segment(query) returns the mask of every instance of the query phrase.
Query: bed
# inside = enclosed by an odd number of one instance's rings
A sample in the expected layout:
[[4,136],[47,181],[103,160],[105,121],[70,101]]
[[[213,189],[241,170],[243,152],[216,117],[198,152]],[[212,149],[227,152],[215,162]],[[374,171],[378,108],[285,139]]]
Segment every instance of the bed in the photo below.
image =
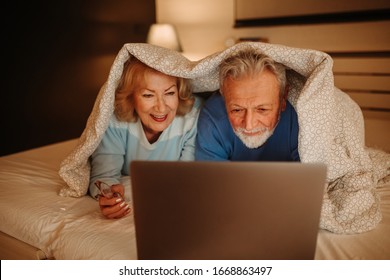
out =
[[[67,141],[1,157],[0,162],[0,259],[22,259],[103,260],[109,259],[118,260],[133,260],[137,259],[134,223],[131,215],[119,220],[107,220],[101,214],[96,201],[88,196],[77,198],[58,196],[61,185],[61,179],[58,174],[60,163],[63,159],[75,146],[78,140],[74,139]],[[319,230],[315,258],[320,260],[351,259],[390,259],[390,182],[377,188],[381,198],[382,222],[373,230],[365,233],[343,235],[335,234],[325,230]],[[124,177],[124,183],[129,182],[128,178]],[[129,183],[125,187],[130,188]]]
[[[122,260],[137,260],[134,222],[131,214],[119,220],[107,220],[101,214],[97,202],[86,194],[89,181],[88,158],[101,139],[113,110],[113,94],[125,60],[132,54],[169,75],[179,72],[193,80],[194,91],[198,93],[214,91],[218,88],[216,68],[223,57],[248,45],[261,49],[287,65],[292,69],[289,73],[291,102],[299,103],[298,115],[311,117],[300,122],[301,161],[324,161],[328,166],[328,178],[335,179],[328,196],[323,203],[324,223],[320,224],[315,259],[390,259],[390,167],[388,139],[389,116],[387,97],[377,106],[386,106],[377,112],[386,116],[378,119],[370,104],[363,115],[357,104],[344,93],[334,87],[332,68],[333,62],[329,55],[317,51],[291,48],[286,46],[257,43],[242,43],[196,62],[187,60],[178,53],[145,44],[126,44],[117,55],[106,83],[99,94],[83,134],[78,138],[6,156],[0,157],[0,259],[38,259],[77,260],[82,259],[103,260],[107,259]],[[375,182],[375,189],[364,184],[357,187],[352,183],[360,182],[360,178]],[[126,200],[131,201],[129,177],[123,177],[127,195]],[[364,128],[366,133],[366,141],[372,149],[372,154],[364,145]],[[319,101],[322,105],[321,110],[315,109]],[[332,204],[334,198],[339,199],[339,204]],[[336,77],[336,83],[346,79]],[[334,196],[332,190],[338,191],[339,196]],[[382,139],[378,143],[367,140]],[[359,168],[355,169],[355,162],[360,163]],[[355,200],[357,194],[364,198]],[[167,64],[166,59],[171,59],[172,63]],[[387,90],[388,84],[385,80],[384,86]],[[344,212],[350,208],[354,211]],[[346,73],[340,70],[341,75]]]
[[1,259],[135,259],[136,255],[133,220],[131,216],[118,220],[107,220],[101,214],[97,202],[89,196],[78,198],[63,197],[58,195],[62,180],[58,174],[59,165],[63,158],[75,147],[77,139],[64,142],[3,157],[0,160],[0,183],[1,187],[0,204],[1,245],[0,254]]

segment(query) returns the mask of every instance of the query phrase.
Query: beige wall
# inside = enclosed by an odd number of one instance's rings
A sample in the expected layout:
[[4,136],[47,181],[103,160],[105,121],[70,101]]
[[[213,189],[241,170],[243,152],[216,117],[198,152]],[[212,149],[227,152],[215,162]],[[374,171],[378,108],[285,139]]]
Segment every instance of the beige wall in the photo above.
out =
[[234,19],[233,0],[156,0],[156,20],[160,23],[173,23],[177,28],[184,52],[189,53],[195,56],[200,56],[212,53],[221,50],[225,48],[225,41],[231,37],[233,32]]
[[209,54],[223,49],[233,40],[243,37],[267,37],[270,43],[284,44],[289,46],[316,49],[327,51],[379,50],[390,50],[390,21],[358,23],[282,26],[268,27],[234,28],[234,0],[156,0],[156,14],[157,22],[164,23],[172,23],[176,25],[180,37],[184,52],[192,55],[196,58],[200,56]]

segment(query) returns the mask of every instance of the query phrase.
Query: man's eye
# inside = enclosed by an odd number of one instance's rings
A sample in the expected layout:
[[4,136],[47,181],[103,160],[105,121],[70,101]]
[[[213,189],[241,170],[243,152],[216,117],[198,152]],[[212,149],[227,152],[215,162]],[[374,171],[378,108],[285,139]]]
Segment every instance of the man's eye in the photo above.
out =
[[258,108],[257,111],[261,113],[264,113],[268,111],[268,109],[262,108]]
[[232,108],[231,113],[239,113],[243,111],[242,109],[233,109]]

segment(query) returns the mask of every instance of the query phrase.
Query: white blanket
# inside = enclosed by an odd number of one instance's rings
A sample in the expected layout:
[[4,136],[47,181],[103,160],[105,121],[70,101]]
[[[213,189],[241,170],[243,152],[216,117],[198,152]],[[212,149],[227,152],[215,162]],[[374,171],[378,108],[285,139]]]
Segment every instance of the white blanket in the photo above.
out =
[[112,66],[108,79],[101,89],[84,131],[77,146],[62,163],[59,172],[65,183],[59,195],[78,197],[85,195],[88,189],[90,169],[88,158],[96,148],[102,138],[114,109],[114,94],[123,69],[123,64],[130,56],[134,56],[150,66],[164,73],[191,79],[194,92],[210,92],[218,89],[218,65],[224,58],[248,45],[258,49],[278,62],[284,64],[289,69],[287,73],[290,86],[289,100],[297,111],[299,123],[299,154],[303,163],[316,162],[325,163],[328,167],[326,192],[324,196],[320,227],[336,233],[361,233],[375,228],[382,218],[376,188],[384,178],[390,174],[390,154],[366,148],[364,141],[364,120],[359,106],[346,94],[335,87],[332,70],[333,62],[330,56],[320,51],[301,49],[272,44],[245,42],[234,46],[198,61],[190,61],[179,53],[163,48],[141,43],[125,44],[118,54]]

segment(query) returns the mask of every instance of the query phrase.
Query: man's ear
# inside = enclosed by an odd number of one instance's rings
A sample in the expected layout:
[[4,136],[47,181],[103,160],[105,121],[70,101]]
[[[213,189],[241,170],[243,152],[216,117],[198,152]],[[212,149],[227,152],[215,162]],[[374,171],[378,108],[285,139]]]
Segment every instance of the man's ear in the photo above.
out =
[[286,84],[284,93],[281,99],[281,111],[284,111],[286,108],[286,104],[289,90],[289,86],[287,85]]

